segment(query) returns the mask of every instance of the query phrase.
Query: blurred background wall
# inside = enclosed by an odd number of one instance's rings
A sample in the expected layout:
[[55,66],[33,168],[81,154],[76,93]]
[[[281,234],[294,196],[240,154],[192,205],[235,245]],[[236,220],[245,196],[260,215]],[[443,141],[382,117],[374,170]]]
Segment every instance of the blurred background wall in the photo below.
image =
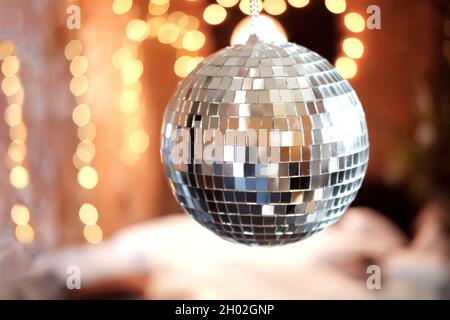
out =
[[[239,25],[248,10],[246,1],[162,0],[61,1],[57,0],[1,0],[0,23],[0,56],[3,66],[0,106],[5,119],[0,127],[0,152],[5,160],[0,169],[1,243],[30,243],[29,250],[66,245],[75,242],[97,243],[120,228],[158,216],[182,211],[171,195],[160,164],[159,137],[163,110],[176,85],[203,57],[229,44],[233,33],[244,32]],[[411,232],[415,213],[425,200],[441,194],[448,196],[449,175],[448,162],[450,158],[448,150],[449,134],[448,62],[449,56],[449,5],[444,1],[370,0],[288,1],[264,0],[262,13],[279,23],[271,32],[285,34],[289,40],[306,46],[329,59],[354,86],[364,106],[370,131],[371,152],[368,176],[356,204],[371,206],[385,213],[407,232]],[[366,28],[367,6],[376,4],[381,10],[381,30]],[[71,11],[70,4],[80,7],[80,29],[67,28],[67,21],[77,21],[77,11]]]

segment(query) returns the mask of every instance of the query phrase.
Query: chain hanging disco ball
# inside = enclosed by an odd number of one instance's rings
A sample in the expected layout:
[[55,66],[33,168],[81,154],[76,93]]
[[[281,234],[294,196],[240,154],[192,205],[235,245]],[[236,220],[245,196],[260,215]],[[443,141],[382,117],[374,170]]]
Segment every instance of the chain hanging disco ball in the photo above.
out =
[[245,45],[237,45],[223,49],[205,59],[187,78],[180,82],[165,111],[163,127],[161,156],[172,190],[182,207],[199,223],[225,239],[249,245],[279,245],[302,240],[336,222],[354,199],[362,183],[367,167],[369,146],[366,122],[362,106],[354,90],[326,59],[304,47],[291,43],[276,44],[261,41],[254,34]]

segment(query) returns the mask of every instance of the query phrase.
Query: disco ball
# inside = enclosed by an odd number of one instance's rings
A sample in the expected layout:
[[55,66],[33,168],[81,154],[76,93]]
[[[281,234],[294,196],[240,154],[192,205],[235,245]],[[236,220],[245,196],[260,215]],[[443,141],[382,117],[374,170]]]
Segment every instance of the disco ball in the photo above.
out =
[[367,168],[369,143],[365,117],[360,101],[350,85],[326,59],[304,47],[291,43],[274,44],[262,41],[252,35],[246,44],[226,48],[208,57],[195,68],[188,77],[180,82],[166,109],[162,128],[161,157],[173,192],[185,211],[202,225],[225,239],[249,245],[279,245],[301,240],[336,222],[354,199],[361,185]]

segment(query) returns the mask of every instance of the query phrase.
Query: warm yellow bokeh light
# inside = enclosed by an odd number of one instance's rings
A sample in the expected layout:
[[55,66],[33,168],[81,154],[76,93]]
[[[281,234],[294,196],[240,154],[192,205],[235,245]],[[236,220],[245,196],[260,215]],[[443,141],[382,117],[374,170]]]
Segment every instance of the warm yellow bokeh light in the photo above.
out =
[[361,32],[364,30],[365,26],[365,21],[363,17],[363,16],[358,13],[354,12],[353,12],[346,14],[344,18],[344,23],[347,28],[351,31],[357,33],[357,32]]
[[9,56],[13,55],[14,53],[14,46],[12,42],[10,41],[0,41],[0,60],[3,60]]
[[[239,4],[239,7],[242,12],[247,15],[251,15],[250,8],[250,0],[241,0]],[[258,10],[259,14],[261,12],[263,8],[263,4],[262,0],[258,0],[257,5],[258,3]]]
[[179,29],[177,25],[171,23],[167,23],[163,25],[162,25],[158,31],[158,41],[164,44],[170,44],[176,41],[179,35]]
[[121,95],[119,99],[119,109],[123,112],[128,114],[131,113],[135,112],[139,107],[140,103],[139,93],[133,90],[124,90]]
[[139,19],[133,19],[127,24],[126,31],[127,38],[134,41],[141,41],[145,39],[148,35],[149,30],[147,22]]
[[121,74],[121,78],[123,83],[126,84],[131,84],[139,80],[143,73],[143,65],[141,61],[137,59],[131,59],[133,60],[128,60],[123,66]]
[[5,110],[4,115],[4,119],[8,126],[13,127],[19,125],[22,121],[22,108],[20,105],[16,104],[10,104]]
[[151,15],[156,16],[160,16],[166,14],[169,8],[169,2],[163,5],[159,5],[152,3],[154,2],[149,2],[148,11]]
[[217,25],[221,23],[226,19],[227,15],[227,11],[221,6],[217,4],[211,4],[207,7],[206,7],[203,13],[203,19],[209,24],[213,25]]
[[78,144],[77,149],[75,154],[78,159],[83,163],[86,165],[91,163],[95,155],[96,149],[95,144],[91,141],[83,141]]
[[99,177],[97,172],[93,167],[89,166],[85,166],[79,170],[77,178],[80,185],[82,187],[89,190],[93,189],[97,186]]
[[70,83],[70,89],[71,93],[75,96],[80,96],[86,93],[88,89],[89,85],[89,83],[87,77],[83,75],[82,75],[72,78],[72,79]]
[[7,76],[13,75],[17,73],[19,71],[20,67],[20,63],[19,59],[15,56],[9,56],[3,61],[1,69],[4,75]]
[[112,60],[113,66],[117,69],[121,69],[125,63],[129,60],[133,59],[133,53],[130,49],[126,48],[119,48],[113,55]]
[[196,57],[196,58],[188,56],[180,56],[176,61],[174,66],[174,70],[176,75],[182,78],[185,78],[203,59],[202,57]]
[[9,176],[9,180],[12,186],[18,189],[22,189],[26,188],[29,184],[29,174],[27,169],[22,166],[17,166],[11,169]]
[[70,65],[70,71],[73,76],[80,76],[86,73],[88,69],[88,59],[84,56],[78,56],[74,57]]
[[102,241],[103,237],[103,233],[101,228],[97,225],[95,224],[93,225],[87,225],[84,227],[84,231],[83,233],[86,241],[92,244],[98,244]]
[[73,121],[77,126],[81,127],[87,124],[91,119],[91,110],[89,106],[85,104],[81,104],[77,106],[73,109],[72,116]]
[[82,49],[82,43],[78,40],[72,40],[66,45],[64,53],[66,58],[69,60],[71,60],[77,56],[81,55]]
[[149,137],[147,133],[143,130],[137,130],[133,132],[132,132],[128,138],[128,144],[131,151],[139,154],[145,152],[147,149],[149,145]]
[[77,133],[79,140],[84,141],[92,141],[95,139],[96,135],[96,129],[95,125],[91,122],[89,122],[89,123],[82,127],[79,127],[77,131]]
[[364,52],[364,46],[362,42],[357,38],[352,37],[350,38],[346,38],[343,42],[342,47],[345,54],[351,58],[361,58]]
[[263,4],[263,7],[266,12],[272,15],[279,15],[285,12],[287,8],[286,2],[283,0],[265,0]]
[[21,87],[21,83],[19,78],[15,75],[10,75],[12,76],[5,77],[2,82],[1,85],[1,89],[6,96],[11,96],[15,94],[19,91]]
[[309,4],[310,0],[287,0],[290,5],[296,8],[301,8],[307,6]]
[[15,231],[15,235],[17,240],[22,243],[27,244],[32,243],[34,240],[34,231],[30,225],[26,224],[27,225],[20,225],[16,226]]
[[348,79],[352,78],[356,75],[358,68],[356,62],[352,59],[348,57],[341,57],[336,60],[335,65],[336,68],[343,77]]
[[23,205],[19,204],[15,204],[12,208],[10,214],[12,220],[15,224],[20,225],[26,225],[29,223],[30,219],[30,213],[27,207]]
[[27,149],[25,144],[23,141],[17,140],[19,141],[14,141],[8,146],[8,150],[7,153],[9,158],[13,161],[17,163],[19,163],[23,162],[25,158],[27,153]]
[[114,13],[119,15],[127,13],[131,8],[133,4],[133,0],[114,0],[112,8]]
[[186,50],[191,51],[197,51],[203,47],[205,43],[206,39],[204,34],[200,31],[196,30],[191,30],[186,33],[183,38],[183,46]]
[[335,14],[338,14],[343,13],[346,9],[346,0],[325,0],[325,5],[327,9],[331,12]]
[[238,5],[239,0],[217,0],[217,3],[222,6],[227,8],[235,6],[237,3]]
[[84,203],[80,208],[79,212],[79,216],[82,223],[86,225],[95,225],[97,222],[99,217],[97,208],[93,205],[89,203]]
[[150,2],[156,5],[164,5],[170,2],[170,0],[150,0]]

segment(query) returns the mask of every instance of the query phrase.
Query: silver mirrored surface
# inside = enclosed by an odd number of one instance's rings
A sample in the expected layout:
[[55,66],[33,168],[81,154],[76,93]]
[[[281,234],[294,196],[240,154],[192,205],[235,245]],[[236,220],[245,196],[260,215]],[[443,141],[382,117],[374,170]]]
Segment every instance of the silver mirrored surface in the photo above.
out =
[[301,240],[336,222],[354,199],[363,179],[367,166],[369,145],[365,118],[361,103],[350,85],[326,59],[304,47],[291,43],[276,44],[262,42],[252,36],[247,44],[225,48],[204,60],[187,78],[180,82],[166,109],[162,129],[161,156],[173,192],[181,205],[195,220],[223,238],[250,245],[278,245]]

